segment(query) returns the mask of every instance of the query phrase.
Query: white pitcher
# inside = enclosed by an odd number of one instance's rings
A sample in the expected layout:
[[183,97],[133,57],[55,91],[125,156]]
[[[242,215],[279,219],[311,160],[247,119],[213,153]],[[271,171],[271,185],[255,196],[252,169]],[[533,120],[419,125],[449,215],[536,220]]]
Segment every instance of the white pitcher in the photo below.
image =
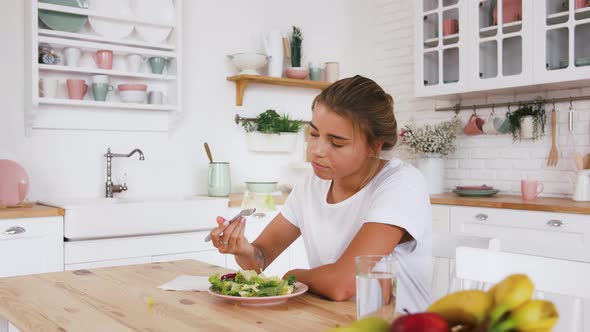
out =
[[267,36],[262,38],[264,43],[265,50],[268,56],[270,57],[268,65],[268,75],[274,77],[282,77],[283,71],[284,54],[283,47],[282,34],[280,30],[273,30]]

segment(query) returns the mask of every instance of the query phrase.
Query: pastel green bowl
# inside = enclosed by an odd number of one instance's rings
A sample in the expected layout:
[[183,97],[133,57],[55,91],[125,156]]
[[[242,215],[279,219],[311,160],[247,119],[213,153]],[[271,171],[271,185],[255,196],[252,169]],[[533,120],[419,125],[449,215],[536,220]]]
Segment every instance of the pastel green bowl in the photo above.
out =
[[249,192],[258,193],[272,193],[272,192],[276,191],[278,182],[246,182],[247,189]]

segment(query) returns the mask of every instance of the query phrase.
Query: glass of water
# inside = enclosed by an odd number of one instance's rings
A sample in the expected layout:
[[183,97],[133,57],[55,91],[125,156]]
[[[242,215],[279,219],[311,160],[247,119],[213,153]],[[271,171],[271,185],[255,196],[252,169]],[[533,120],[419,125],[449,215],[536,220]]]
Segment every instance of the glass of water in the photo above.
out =
[[355,256],[357,318],[358,319],[368,316],[377,316],[390,321],[394,319],[396,303],[396,266],[397,260],[394,256],[376,255]]

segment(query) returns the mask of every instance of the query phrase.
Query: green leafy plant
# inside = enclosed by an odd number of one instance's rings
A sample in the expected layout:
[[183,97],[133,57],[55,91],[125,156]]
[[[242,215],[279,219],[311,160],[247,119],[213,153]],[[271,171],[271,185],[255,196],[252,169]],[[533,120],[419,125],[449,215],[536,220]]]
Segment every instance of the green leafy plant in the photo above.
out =
[[522,121],[525,116],[532,116],[533,120],[533,141],[545,135],[546,115],[544,104],[539,102],[540,103],[528,104],[522,104],[516,111],[507,113],[506,115],[510,124],[511,133],[514,141],[522,139],[521,132]]
[[303,37],[301,31],[299,27],[293,26],[293,30],[290,44],[291,48],[291,67],[301,67],[302,44]]
[[248,132],[257,131],[264,133],[275,134],[279,134],[282,132],[295,133],[300,130],[304,123],[300,120],[293,120],[286,114],[279,115],[275,110],[270,109],[258,115],[255,119],[242,119],[241,122],[242,127]]

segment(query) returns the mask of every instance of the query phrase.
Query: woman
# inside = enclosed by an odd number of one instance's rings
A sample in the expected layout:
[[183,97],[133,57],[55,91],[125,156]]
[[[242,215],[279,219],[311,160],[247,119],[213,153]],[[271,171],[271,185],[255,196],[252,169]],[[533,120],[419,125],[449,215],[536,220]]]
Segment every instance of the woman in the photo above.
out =
[[397,159],[388,160],[380,159],[380,152],[393,149],[397,140],[397,125],[393,111],[393,98],[374,82],[360,75],[335,82],[316,97],[312,105],[311,131],[307,146],[313,169],[292,191],[281,211],[252,244],[244,238],[245,218],[228,226],[223,218],[217,217],[218,227],[211,232],[212,243],[222,253],[233,254],[238,264],[244,269],[263,270],[284,250],[299,237],[303,236],[311,269],[290,270],[285,277],[292,275],[309,286],[311,291],[337,301],[350,299],[356,294],[354,257],[367,254],[384,255],[395,253],[398,259],[397,307],[417,311],[425,309],[429,303],[431,264],[431,208],[424,178],[415,168]]

